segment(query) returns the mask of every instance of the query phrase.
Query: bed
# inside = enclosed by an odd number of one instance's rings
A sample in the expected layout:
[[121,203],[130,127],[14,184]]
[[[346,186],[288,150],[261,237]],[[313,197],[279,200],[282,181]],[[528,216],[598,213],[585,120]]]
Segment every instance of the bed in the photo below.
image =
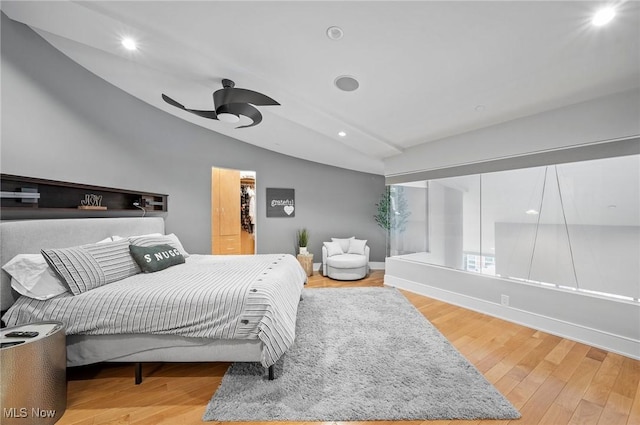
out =
[[[189,255],[185,252],[185,258],[181,263],[153,273],[138,273],[77,293],[72,281],[69,291],[46,300],[36,300],[21,295],[11,288],[11,277],[4,269],[1,274],[0,300],[4,324],[11,326],[34,321],[55,320],[64,321],[67,334],[67,366],[71,367],[100,362],[131,362],[135,364],[136,383],[141,383],[141,362],[208,362],[229,361],[260,362],[268,371],[269,380],[274,378],[274,364],[294,341],[297,308],[307,276],[295,258],[288,254],[233,256]],[[165,233],[163,217],[140,218],[60,219],[0,222],[0,263],[5,265],[18,254],[38,254],[44,248],[48,264],[63,278],[54,254],[67,252],[63,248],[108,241],[106,246],[137,244],[137,240],[129,237]]]

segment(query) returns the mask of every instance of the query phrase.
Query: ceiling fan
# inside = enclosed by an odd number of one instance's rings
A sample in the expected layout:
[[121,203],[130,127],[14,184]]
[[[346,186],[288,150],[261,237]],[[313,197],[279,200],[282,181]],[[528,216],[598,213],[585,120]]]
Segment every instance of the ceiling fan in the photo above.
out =
[[264,106],[273,105],[280,105],[278,102],[263,94],[251,90],[239,88],[235,88],[235,84],[232,80],[224,79],[222,81],[223,88],[218,90],[213,93],[213,97],[215,110],[210,111],[190,109],[164,94],[162,94],[163,100],[173,106],[205,118],[213,119],[231,123],[237,123],[240,119],[240,115],[247,117],[253,121],[251,124],[237,127],[238,128],[245,128],[254,126],[258,124],[262,121],[262,115],[254,105]]

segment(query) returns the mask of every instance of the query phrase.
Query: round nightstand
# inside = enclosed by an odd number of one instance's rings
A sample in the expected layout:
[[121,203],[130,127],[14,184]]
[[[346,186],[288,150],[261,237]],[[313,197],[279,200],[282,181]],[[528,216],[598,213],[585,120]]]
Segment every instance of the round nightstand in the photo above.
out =
[[[61,418],[66,408],[67,391],[66,372],[66,338],[63,324],[59,322],[39,322],[0,329],[0,363],[2,380],[0,388],[2,410],[0,423],[8,425],[13,424],[21,424],[48,425],[53,424]],[[37,332],[37,336],[27,337],[23,332]],[[12,332],[18,334],[11,336]]]

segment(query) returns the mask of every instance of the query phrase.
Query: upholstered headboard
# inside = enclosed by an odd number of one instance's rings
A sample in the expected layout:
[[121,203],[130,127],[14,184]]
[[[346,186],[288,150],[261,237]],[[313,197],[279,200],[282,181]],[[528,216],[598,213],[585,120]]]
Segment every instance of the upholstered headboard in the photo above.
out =
[[[164,233],[164,219],[160,217],[138,218],[100,218],[6,221],[0,222],[0,265],[4,265],[16,255],[21,253],[28,254],[39,253],[42,248],[62,248],[97,242],[111,236],[117,235],[122,237],[154,233]],[[0,294],[0,310],[6,310],[17,300],[18,294],[11,289],[9,276],[5,271],[1,271]]]

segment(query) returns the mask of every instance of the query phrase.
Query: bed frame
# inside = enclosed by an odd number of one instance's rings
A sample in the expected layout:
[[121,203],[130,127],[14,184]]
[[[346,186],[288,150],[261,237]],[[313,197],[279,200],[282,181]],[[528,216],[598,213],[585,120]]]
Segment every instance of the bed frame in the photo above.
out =
[[[135,383],[140,384],[142,380],[142,362],[260,362],[262,347],[261,340],[219,340],[183,337],[170,335],[72,335],[67,337],[67,366],[71,367],[103,361],[112,362],[131,362],[135,364]],[[154,233],[165,233],[164,219],[159,217],[147,218],[99,218],[4,221],[0,222],[0,264],[4,264],[18,254],[39,253],[42,248],[61,248],[96,242],[111,236],[117,235],[122,237]],[[10,287],[10,276],[2,270],[0,285],[0,309],[5,312],[20,296]],[[268,367],[268,379],[274,379],[274,366]],[[109,359],[104,359],[106,352]]]

